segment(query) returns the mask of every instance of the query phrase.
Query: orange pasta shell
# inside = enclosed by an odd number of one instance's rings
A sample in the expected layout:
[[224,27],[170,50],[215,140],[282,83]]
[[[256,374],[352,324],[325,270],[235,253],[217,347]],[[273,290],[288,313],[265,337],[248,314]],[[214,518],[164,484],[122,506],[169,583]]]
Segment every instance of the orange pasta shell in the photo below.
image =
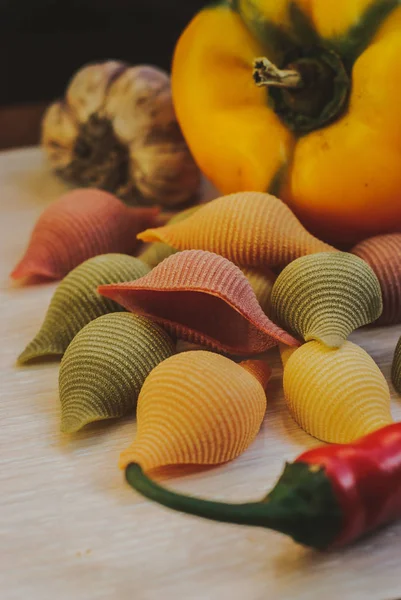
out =
[[139,396],[137,410],[137,434],[133,444],[121,453],[119,464],[122,469],[132,462],[140,464],[143,469],[148,470],[162,466],[178,464],[195,464],[212,465],[226,462],[240,455],[256,437],[264,417],[266,406],[265,388],[271,372],[265,361],[248,361],[238,364],[220,355],[205,351],[191,351],[170,357],[153,369],[145,381]]
[[258,192],[242,192],[221,197],[204,205],[194,214],[184,221],[159,228],[147,230],[139,234],[138,238],[146,242],[161,241],[179,250],[194,249],[202,249],[217,253],[239,265],[251,267],[284,266],[300,256],[325,251],[335,251],[332,247],[313,236],[304,228],[296,217],[282,201],[270,194]]

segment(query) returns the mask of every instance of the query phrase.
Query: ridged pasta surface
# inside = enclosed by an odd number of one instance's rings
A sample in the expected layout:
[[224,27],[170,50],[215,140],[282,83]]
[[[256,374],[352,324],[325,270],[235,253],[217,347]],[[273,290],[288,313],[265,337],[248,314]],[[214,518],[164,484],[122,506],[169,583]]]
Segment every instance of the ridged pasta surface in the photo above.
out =
[[148,274],[134,282],[99,286],[99,292],[119,303],[129,310],[149,317],[162,324],[174,335],[185,340],[234,354],[245,355],[260,353],[275,345],[280,341],[289,345],[299,345],[298,341],[272,322],[263,312],[247,279],[240,269],[223,257],[206,251],[192,250],[178,253],[166,259]]
[[258,192],[242,192],[221,197],[206,204],[185,221],[155,229],[149,229],[139,234],[138,238],[146,242],[159,241],[166,243],[179,250],[196,249],[207,250],[222,255],[238,265],[252,267],[284,266],[300,256],[323,251],[335,251],[332,247],[319,240],[307,232],[289,208],[279,199],[269,194]]
[[[167,258],[178,251],[171,246],[162,242],[153,242],[146,247],[138,256],[142,261],[149,265],[150,269],[156,266],[166,258]],[[200,205],[196,205],[178,213],[169,219],[168,224],[172,224],[180,222],[184,220],[196,212],[200,207]]]
[[267,269],[263,272],[252,269],[243,268],[242,270],[249,282],[262,309],[265,314],[271,317],[271,295],[276,276],[273,272]]
[[146,380],[139,397],[137,412],[137,435],[132,445],[120,454],[120,467],[124,468],[131,462],[139,463],[143,469],[148,470],[165,465],[184,464],[216,464],[229,461],[241,454],[255,438],[262,423],[266,408],[266,397],[264,389],[270,375],[270,369],[264,361],[248,361],[240,365],[220,355],[205,351],[190,351],[169,358],[155,368]]
[[376,236],[365,240],[356,245],[352,250],[352,253],[358,256],[368,263],[376,275],[380,283],[383,300],[383,310],[382,314],[376,322],[379,325],[383,325],[396,324],[401,322],[401,233],[394,233],[385,235]]
[[91,422],[120,417],[134,410],[139,393],[146,378],[154,367],[174,353],[174,345],[168,334],[157,325],[146,319],[129,313],[112,313],[99,317],[84,327],[76,336],[68,347],[61,362],[59,377],[59,388],[61,407],[61,431],[66,432],[75,432]]
[[330,347],[340,347],[352,331],[377,319],[382,312],[382,299],[379,281],[371,268],[361,259],[349,253],[343,252],[335,253],[320,253],[299,258],[288,265],[279,275],[274,285],[271,296],[272,312],[274,320],[293,333],[302,337],[305,341],[318,340]]
[[137,245],[136,234],[145,226],[152,225],[158,212],[156,208],[136,208],[127,206],[112,194],[96,189],[77,189],[66,193],[44,210],[34,228],[25,254],[11,274],[11,278],[18,279],[35,276],[39,276],[57,280],[62,278],[74,268],[86,260],[99,254],[114,253],[133,254]]
[[312,341],[303,345],[290,355],[285,364],[283,384],[286,403],[294,419],[305,431],[324,442],[337,443],[347,443],[392,422],[390,410],[390,394],[386,380],[373,359],[360,347],[348,341],[337,349],[331,349],[317,341]]
[[392,376],[392,382],[397,392],[401,394],[401,337],[396,346],[393,358],[392,365],[391,378]]
[[38,333],[21,354],[17,361],[22,364],[41,356],[54,355],[63,355],[69,344],[77,333],[89,322],[104,314],[113,312],[124,311],[123,307],[117,303],[100,295],[96,290],[99,285],[113,282],[130,281],[143,276],[149,272],[149,267],[138,259],[127,255],[117,254],[105,254],[89,259],[71,271],[59,284],[53,296],[49,306],[42,326]]

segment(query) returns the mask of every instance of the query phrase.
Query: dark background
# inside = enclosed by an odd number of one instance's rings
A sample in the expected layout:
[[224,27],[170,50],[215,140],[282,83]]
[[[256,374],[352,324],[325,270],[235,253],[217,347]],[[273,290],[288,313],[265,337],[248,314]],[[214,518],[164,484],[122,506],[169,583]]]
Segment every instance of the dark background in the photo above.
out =
[[0,149],[38,143],[40,122],[45,107],[53,100],[62,95],[71,76],[85,63],[110,59],[121,59],[133,64],[148,63],[169,70],[174,46],[180,34],[196,12],[209,3],[203,0],[0,0],[0,37],[2,50],[0,54],[0,71],[3,75],[0,87]]

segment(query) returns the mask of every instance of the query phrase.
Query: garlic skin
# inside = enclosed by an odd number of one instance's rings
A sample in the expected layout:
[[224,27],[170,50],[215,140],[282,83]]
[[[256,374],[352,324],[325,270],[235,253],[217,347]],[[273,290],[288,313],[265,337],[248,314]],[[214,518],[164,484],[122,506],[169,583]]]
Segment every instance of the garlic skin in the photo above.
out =
[[200,184],[200,172],[191,155],[178,125],[172,101],[170,79],[167,73],[153,66],[143,65],[132,67],[117,61],[108,61],[103,63],[87,65],[75,74],[67,88],[64,100],[53,104],[47,109],[42,122],[42,145],[55,172],[76,186],[95,187],[112,192],[130,203],[155,203],[165,206],[173,206],[185,203],[196,197]]

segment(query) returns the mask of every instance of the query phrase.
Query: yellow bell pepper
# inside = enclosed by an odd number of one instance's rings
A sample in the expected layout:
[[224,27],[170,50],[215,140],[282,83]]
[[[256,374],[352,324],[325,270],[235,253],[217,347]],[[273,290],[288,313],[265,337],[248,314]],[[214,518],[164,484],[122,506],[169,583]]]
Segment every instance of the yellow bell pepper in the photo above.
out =
[[401,1],[395,0],[231,0],[203,9],[190,23],[179,40],[175,50],[172,72],[173,95],[177,116],[190,149],[203,172],[223,194],[240,191],[270,191],[284,200],[311,231],[332,242],[352,242],[377,233],[401,230]]

